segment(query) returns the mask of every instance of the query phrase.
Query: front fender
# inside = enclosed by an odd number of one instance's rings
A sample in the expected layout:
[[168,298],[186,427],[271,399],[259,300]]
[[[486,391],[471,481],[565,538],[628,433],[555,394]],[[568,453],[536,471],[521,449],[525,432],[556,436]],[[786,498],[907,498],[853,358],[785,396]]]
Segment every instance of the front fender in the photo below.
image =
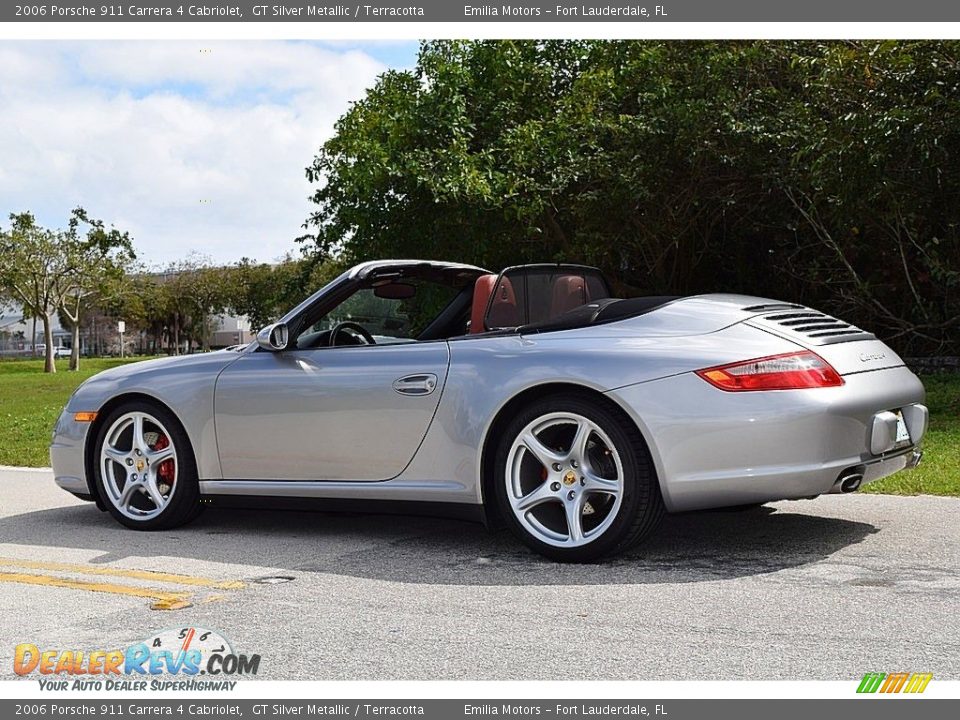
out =
[[241,356],[237,352],[222,351],[209,353],[133,363],[97,374],[81,385],[68,402],[66,410],[70,414],[82,411],[104,412],[127,396],[145,396],[168,407],[180,420],[195,452],[200,479],[217,479],[222,478],[214,426],[214,390],[217,378],[222,370]]

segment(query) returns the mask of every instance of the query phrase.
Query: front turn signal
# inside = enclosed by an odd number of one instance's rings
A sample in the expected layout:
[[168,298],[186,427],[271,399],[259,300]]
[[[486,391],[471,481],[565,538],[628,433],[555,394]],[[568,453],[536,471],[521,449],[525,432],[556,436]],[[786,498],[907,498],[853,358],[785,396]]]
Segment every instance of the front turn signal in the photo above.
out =
[[78,412],[74,413],[74,420],[77,422],[84,422],[82,423],[92,422],[97,418],[97,412],[83,411],[85,412]]

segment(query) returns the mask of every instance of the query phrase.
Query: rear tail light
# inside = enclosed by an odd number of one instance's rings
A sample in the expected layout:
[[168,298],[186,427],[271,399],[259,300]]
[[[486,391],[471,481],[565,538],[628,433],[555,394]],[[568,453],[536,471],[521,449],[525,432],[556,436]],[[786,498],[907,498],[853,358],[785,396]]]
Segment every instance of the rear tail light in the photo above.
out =
[[844,381],[834,368],[819,356],[809,350],[766,357],[714,367],[696,371],[699,376],[721,390],[734,392],[742,391],[783,390],[842,386]]

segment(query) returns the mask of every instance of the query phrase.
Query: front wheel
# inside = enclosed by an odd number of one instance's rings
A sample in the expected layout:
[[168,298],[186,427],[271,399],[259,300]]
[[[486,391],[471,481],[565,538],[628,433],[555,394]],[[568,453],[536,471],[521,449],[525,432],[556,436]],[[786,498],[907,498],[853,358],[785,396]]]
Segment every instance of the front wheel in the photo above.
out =
[[540,399],[523,409],[506,429],[495,459],[495,488],[500,509],[513,533],[532,549],[549,558],[567,562],[590,562],[628,549],[653,531],[665,511],[649,452],[638,430],[618,411],[583,395],[563,394]]
[[95,477],[97,489],[114,518],[127,527],[143,530],[167,529],[187,523],[199,513],[200,503],[197,469],[190,443],[177,418],[165,408],[144,402],[131,402],[118,407],[109,414],[98,433],[95,451]]

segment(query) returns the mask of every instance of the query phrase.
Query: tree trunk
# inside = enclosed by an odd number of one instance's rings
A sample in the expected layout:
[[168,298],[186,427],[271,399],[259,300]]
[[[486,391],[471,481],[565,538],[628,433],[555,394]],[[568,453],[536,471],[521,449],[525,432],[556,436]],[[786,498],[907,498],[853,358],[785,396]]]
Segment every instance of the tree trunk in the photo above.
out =
[[79,370],[80,335],[80,327],[79,322],[73,323],[72,332],[72,346],[69,366],[69,370],[74,371]]
[[74,313],[71,315],[69,311],[64,306],[63,311],[68,317],[71,322],[71,332],[72,344],[69,365],[69,371],[75,371],[79,370],[80,330],[81,307],[82,295],[78,292],[75,299]]
[[202,317],[201,331],[202,335],[202,348],[203,352],[209,352],[209,340],[208,325],[209,323],[207,314],[203,314]]
[[37,354],[36,345],[36,335],[37,319],[35,314],[32,319],[32,325],[31,348],[31,353],[32,357],[36,358]]
[[54,354],[51,317],[45,314],[43,317],[43,325],[45,345],[45,364],[44,373],[56,373],[56,368],[54,358]]

